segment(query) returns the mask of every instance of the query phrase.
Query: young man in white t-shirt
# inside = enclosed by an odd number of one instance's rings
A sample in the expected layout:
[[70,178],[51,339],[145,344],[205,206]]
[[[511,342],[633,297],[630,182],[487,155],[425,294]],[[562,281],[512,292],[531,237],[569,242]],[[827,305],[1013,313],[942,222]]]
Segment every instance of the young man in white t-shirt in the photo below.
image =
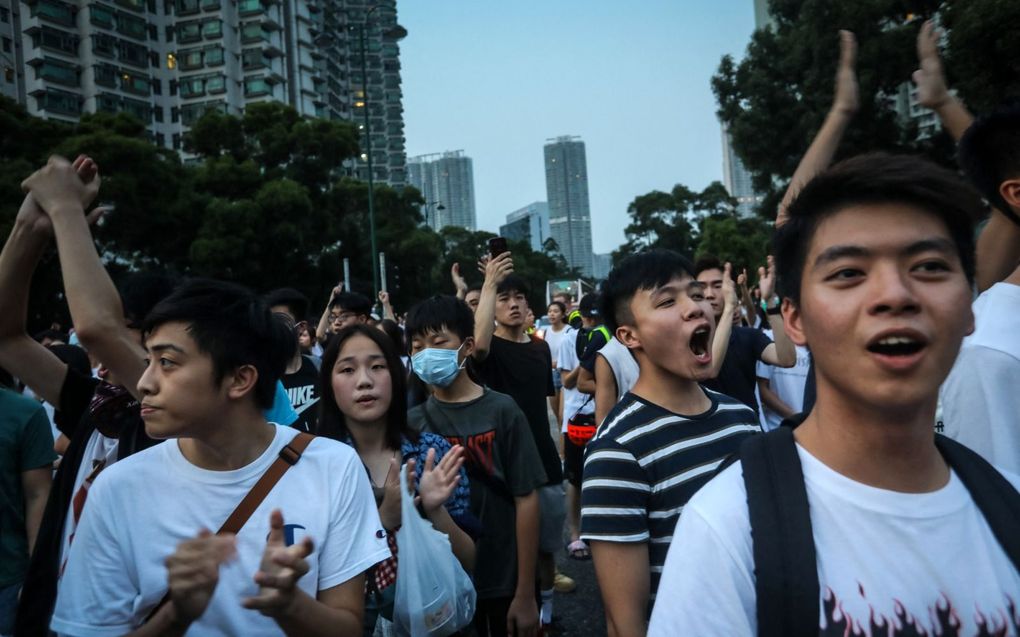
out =
[[[293,349],[293,335],[252,292],[232,284],[195,280],[183,286],[152,309],[142,326],[149,360],[137,387],[148,435],[169,440],[112,465],[95,480],[69,555],[50,629],[61,635],[280,635],[360,635],[365,570],[389,555],[369,483],[356,455],[347,445],[316,437],[235,534],[212,535],[299,432],[266,421],[261,412],[272,404],[277,383]],[[169,590],[169,601],[147,619]]]
[[[819,634],[886,634],[891,626],[910,627],[912,634],[1016,634],[1016,600],[1020,600],[1020,576],[967,489],[937,449],[932,431],[939,385],[951,368],[964,336],[974,329],[969,290],[974,274],[973,218],[982,206],[978,197],[952,173],[920,158],[874,154],[847,160],[811,180],[788,208],[788,218],[773,239],[787,331],[795,343],[811,346],[817,380],[816,406],[793,432],[800,467],[786,465],[787,471],[802,470],[818,575],[817,619]],[[654,607],[649,635],[752,635],[758,632],[756,568],[748,504],[741,463],[734,463],[699,491],[683,510],[663,571],[659,594],[671,602]],[[1020,478],[1006,475],[1015,488]]]

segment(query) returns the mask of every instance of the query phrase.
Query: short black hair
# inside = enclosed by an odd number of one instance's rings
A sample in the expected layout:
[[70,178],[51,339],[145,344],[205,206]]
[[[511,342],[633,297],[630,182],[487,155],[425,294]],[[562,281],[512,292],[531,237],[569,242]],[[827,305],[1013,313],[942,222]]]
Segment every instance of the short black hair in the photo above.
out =
[[53,344],[46,348],[71,369],[83,376],[88,377],[91,375],[91,365],[89,357],[86,351],[82,348],[78,346],[67,344]]
[[557,306],[560,310],[563,315],[563,319],[566,320],[567,316],[567,309],[565,304],[562,301],[554,300],[548,304],[548,307]]
[[372,308],[372,303],[368,297],[356,292],[340,292],[334,299],[330,305],[330,309],[339,307],[344,311],[348,311],[358,315],[369,316]]
[[445,295],[437,295],[413,305],[409,310],[405,324],[405,333],[409,344],[412,338],[434,332],[438,332],[445,328],[464,340],[474,335],[474,315],[469,307],[464,301],[453,296]]
[[481,293],[482,288],[481,285],[472,285],[467,288],[465,294],[473,292],[476,292]]
[[695,278],[703,272],[708,270],[717,269],[723,272],[725,271],[723,263],[714,255],[706,254],[698,258],[693,267],[693,275]]
[[601,288],[601,303],[602,317],[611,332],[615,332],[620,325],[632,322],[633,318],[629,305],[634,295],[640,290],[649,290],[665,285],[675,278],[684,275],[694,278],[694,267],[688,259],[679,253],[669,250],[653,249],[627,257],[609,273]]
[[134,328],[140,327],[144,319],[157,304],[171,294],[179,282],[178,278],[172,275],[160,272],[137,272],[129,274],[119,281],[118,289],[123,308],[123,313],[129,327]]
[[293,288],[279,288],[271,291],[265,295],[265,301],[270,308],[277,306],[285,306],[294,318],[294,322],[301,322],[308,313],[309,301],[307,297],[299,291]]
[[958,161],[965,174],[973,182],[984,198],[996,208],[1008,214],[1013,212],[998,190],[1005,180],[1020,178],[1020,103],[996,111],[978,119],[969,127],[961,139],[958,148]]
[[237,284],[205,279],[191,279],[156,305],[142,323],[143,335],[147,338],[157,328],[172,321],[187,324],[187,330],[200,350],[212,358],[216,380],[221,380],[229,372],[243,365],[252,365],[258,370],[258,378],[254,391],[254,398],[259,408],[268,409],[272,406],[278,381],[284,373],[294,350],[294,333],[284,322],[271,313],[267,304],[250,290]]
[[373,341],[383,353],[391,379],[391,402],[386,414],[387,423],[385,437],[387,446],[392,449],[400,449],[403,436],[416,443],[419,435],[407,425],[407,395],[406,372],[398,350],[388,336],[377,328],[359,324],[355,324],[342,329],[330,342],[323,354],[319,375],[319,382],[321,395],[319,427],[315,434],[346,442],[353,442],[345,417],[338,406],[332,383],[333,370],[343,344],[353,336],[362,335]]
[[497,295],[514,292],[528,296],[530,292],[530,288],[526,281],[521,276],[511,273],[498,284],[496,291]]
[[874,205],[892,203],[912,206],[931,213],[944,222],[957,249],[967,280],[973,283],[975,269],[974,226],[983,206],[978,194],[956,174],[922,157],[881,153],[869,153],[840,162],[810,180],[788,208],[789,220],[775,231],[773,239],[778,291],[780,295],[799,303],[802,278],[810,245],[817,228],[825,218],[848,207],[859,205]]
[[405,353],[408,349],[405,344],[404,333],[398,323],[391,319],[382,319],[375,328],[384,332],[392,341],[398,352]]

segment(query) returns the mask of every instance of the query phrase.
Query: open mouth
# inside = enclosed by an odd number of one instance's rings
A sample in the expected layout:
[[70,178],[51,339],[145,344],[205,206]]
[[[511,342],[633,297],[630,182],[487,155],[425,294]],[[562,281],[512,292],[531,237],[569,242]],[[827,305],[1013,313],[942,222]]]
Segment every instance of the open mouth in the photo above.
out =
[[710,353],[710,343],[711,331],[708,326],[702,326],[694,330],[691,336],[689,345],[691,350],[699,360],[708,357]]
[[880,339],[870,344],[867,348],[870,352],[884,356],[897,357],[904,357],[911,356],[918,353],[926,346],[925,342],[919,339],[907,336],[889,336]]

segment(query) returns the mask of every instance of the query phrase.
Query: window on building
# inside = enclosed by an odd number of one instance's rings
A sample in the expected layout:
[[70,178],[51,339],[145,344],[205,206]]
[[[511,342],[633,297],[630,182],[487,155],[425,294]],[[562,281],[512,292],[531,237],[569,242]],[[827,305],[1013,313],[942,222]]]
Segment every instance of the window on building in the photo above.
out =
[[271,90],[264,78],[260,77],[254,77],[250,78],[245,78],[244,84],[245,88],[245,96],[250,97],[269,94]]
[[79,84],[79,73],[77,67],[68,63],[49,58],[44,58],[44,62],[40,65],[36,67],[36,77],[64,85],[77,87]]
[[151,91],[151,85],[149,77],[128,72],[122,72],[120,79],[120,87],[123,91],[141,95],[150,95]]
[[180,80],[180,93],[183,98],[191,98],[201,96],[205,94],[205,80],[202,78],[189,78]]
[[160,106],[153,107],[153,112],[154,120],[159,123],[163,123],[165,117],[164,108]]
[[254,15],[262,12],[263,8],[260,0],[241,0],[238,4],[238,11],[240,15]]
[[139,12],[143,12],[145,8],[145,0],[115,0],[117,5]]
[[242,51],[242,62],[244,70],[249,70],[261,68],[266,66],[265,58],[261,49],[257,48],[255,49],[246,49]]
[[199,11],[199,0],[176,0],[176,4],[175,7],[177,15],[186,15],[196,13]]
[[78,36],[45,26],[32,36],[34,45],[62,52],[76,55],[78,47]]
[[2,50],[7,53],[10,53],[12,49],[12,40],[6,37],[2,37]]
[[117,95],[106,93],[99,93],[96,98],[96,108],[98,112],[104,112],[115,113],[120,110],[120,99]]
[[49,89],[37,99],[39,100],[38,107],[42,110],[71,115],[80,115],[81,111],[81,103],[80,98],[77,94],[53,89]]
[[74,23],[74,11],[72,6],[59,0],[40,0],[31,6],[31,16],[37,17],[66,26],[72,26]]
[[118,43],[118,59],[124,62],[140,67],[144,68],[148,66],[148,50],[145,46],[121,40]]
[[207,47],[204,52],[204,62],[206,66],[218,66],[224,64],[224,51],[223,47],[217,46],[210,47]]
[[179,120],[179,108],[175,107],[171,107],[171,123],[177,123]]
[[151,112],[151,108],[148,102],[127,98],[123,98],[123,111],[133,115],[147,125],[151,123],[152,117]]
[[203,11],[212,11],[219,10],[221,6],[220,0],[201,0],[201,7]]
[[260,23],[256,22],[249,22],[242,25],[241,34],[241,39],[243,43],[249,43],[266,40],[267,39]]
[[177,36],[179,41],[183,43],[188,42],[193,42],[201,40],[201,25],[197,22],[185,22],[177,25]]
[[109,29],[114,29],[114,18],[115,13],[113,9],[103,5],[97,4],[89,5],[89,11],[90,23],[97,26]]
[[113,88],[115,88],[117,84],[118,68],[112,65],[100,63],[93,66],[94,78],[94,82],[98,85]]
[[4,7],[0,7],[0,22],[5,23],[10,23],[10,13],[8,9]]
[[146,38],[148,23],[142,18],[123,12],[118,12],[117,19],[117,31],[120,33],[136,39],[145,40]]
[[177,95],[178,91],[178,82],[175,80],[169,80],[169,96],[173,96]]
[[205,85],[208,92],[212,94],[224,93],[226,90],[226,79],[224,75],[220,74],[215,74],[207,76]]
[[202,33],[206,39],[222,37],[223,33],[222,21],[218,19],[206,20],[202,27]]
[[181,137],[179,133],[174,133],[172,137],[172,145],[174,150],[179,150],[181,146]]
[[198,49],[193,48],[191,49],[182,49],[178,54],[178,62],[180,70],[193,70],[202,67],[202,51]]
[[[156,133],[155,136],[156,145],[162,148],[166,146],[166,139],[164,133]],[[160,115],[156,115],[156,122],[162,122],[162,118]]]

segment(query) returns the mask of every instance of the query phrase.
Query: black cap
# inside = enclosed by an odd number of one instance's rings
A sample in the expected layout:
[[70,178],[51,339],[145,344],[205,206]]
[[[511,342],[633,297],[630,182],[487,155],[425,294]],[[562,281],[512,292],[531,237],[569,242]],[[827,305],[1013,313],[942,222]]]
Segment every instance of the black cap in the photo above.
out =
[[599,296],[594,293],[589,293],[582,298],[579,304],[579,310],[582,316],[586,318],[596,318],[600,316],[599,303]]

